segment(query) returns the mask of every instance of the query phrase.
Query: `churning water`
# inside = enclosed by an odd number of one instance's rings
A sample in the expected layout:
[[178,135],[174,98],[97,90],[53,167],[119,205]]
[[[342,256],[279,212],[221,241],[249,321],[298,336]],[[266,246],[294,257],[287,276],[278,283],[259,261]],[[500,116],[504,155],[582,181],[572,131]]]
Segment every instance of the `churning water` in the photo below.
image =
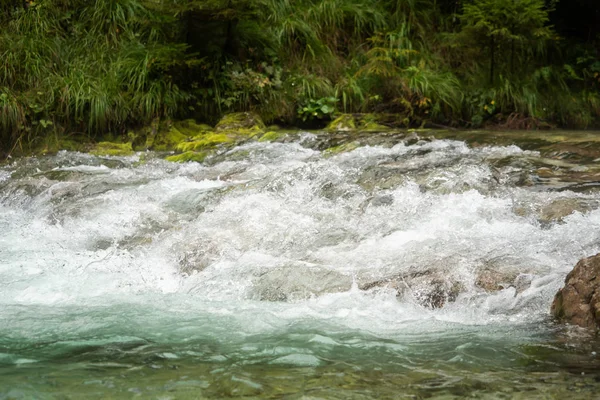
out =
[[0,168],[0,399],[131,398],[179,399],[244,397],[249,398],[517,398],[592,397],[600,387],[595,341],[577,339],[578,332],[555,327],[549,317],[550,304],[568,272],[580,258],[600,252],[599,161],[589,156],[589,143],[581,140],[574,146],[587,152],[543,148],[544,143],[475,145],[459,140],[404,140],[402,135],[372,135],[369,139],[341,138],[347,152],[324,151],[332,139],[309,133],[295,133],[280,143],[251,142],[211,157],[204,163],[173,164],[150,152],[117,159],[65,152],[50,157],[21,159]]

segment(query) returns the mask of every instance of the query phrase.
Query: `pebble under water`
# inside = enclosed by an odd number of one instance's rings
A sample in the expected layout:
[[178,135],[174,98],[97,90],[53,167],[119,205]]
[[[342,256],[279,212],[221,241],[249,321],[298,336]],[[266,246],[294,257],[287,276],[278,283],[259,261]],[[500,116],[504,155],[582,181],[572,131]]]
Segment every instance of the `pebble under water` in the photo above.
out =
[[197,163],[174,164],[149,151],[130,157],[100,157],[63,151],[53,156],[19,159],[0,167],[0,399],[85,399],[117,398],[170,399],[225,398],[311,399],[432,398],[593,398],[600,390],[600,344],[581,330],[555,325],[549,315],[552,299],[577,260],[600,252],[600,158],[593,155],[599,141],[575,135],[567,148],[557,141],[515,139],[511,136],[470,136],[436,139],[393,134],[333,137],[350,151],[329,150],[333,136],[298,131],[277,143],[250,142]]

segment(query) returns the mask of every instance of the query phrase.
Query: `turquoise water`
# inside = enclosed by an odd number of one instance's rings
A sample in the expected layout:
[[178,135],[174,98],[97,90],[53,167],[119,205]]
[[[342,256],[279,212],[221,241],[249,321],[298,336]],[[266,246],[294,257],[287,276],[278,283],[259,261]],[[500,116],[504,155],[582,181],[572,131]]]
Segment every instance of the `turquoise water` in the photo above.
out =
[[[470,326],[433,320],[407,322],[402,330],[385,334],[352,329],[332,323],[304,318],[268,332],[253,333],[241,323],[249,315],[223,315],[224,304],[210,304],[182,309],[180,299],[172,299],[173,304],[147,305],[134,304],[106,307],[12,309],[14,326],[2,329],[0,376],[3,383],[2,398],[219,398],[247,396],[261,398],[428,398],[484,397],[489,398],[558,398],[568,394],[577,398],[592,398],[598,388],[598,362],[594,353],[595,345],[579,343],[573,336],[565,342],[565,336],[548,325]],[[280,311],[276,308],[262,311],[267,320]],[[34,320],[17,316],[33,312],[40,316]],[[255,310],[244,310],[259,319],[261,315]]]
[[0,168],[0,399],[179,398],[448,398],[593,398],[599,389],[598,343],[577,328],[555,326],[548,314],[551,300],[577,259],[600,251],[600,197],[595,188],[595,159],[553,158],[548,150],[508,144],[475,146],[449,139],[404,142],[401,135],[382,137],[350,152],[334,155],[324,152],[321,136],[302,132],[285,143],[250,143],[199,164],[170,164],[151,152],[123,158],[101,158],[66,151],[50,157],[19,160]]

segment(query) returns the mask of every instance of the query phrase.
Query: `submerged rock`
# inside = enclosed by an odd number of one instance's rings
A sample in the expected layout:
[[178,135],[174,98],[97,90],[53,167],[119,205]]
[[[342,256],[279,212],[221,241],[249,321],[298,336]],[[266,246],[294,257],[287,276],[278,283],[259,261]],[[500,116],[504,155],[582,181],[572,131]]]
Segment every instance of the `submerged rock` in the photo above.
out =
[[560,290],[556,295],[552,304],[551,313],[559,322],[572,324],[597,331],[600,327],[600,254],[579,260],[574,268],[567,276],[565,280],[565,287]]
[[288,265],[269,269],[261,273],[254,281],[251,296],[259,300],[268,301],[279,301],[300,300],[329,293],[334,293],[348,291],[352,285],[352,279],[351,277],[323,267],[296,265]]
[[576,212],[584,213],[590,211],[594,208],[594,204],[583,199],[571,198],[564,198],[555,200],[541,209],[539,219],[542,222],[561,222],[566,217]]
[[508,258],[500,257],[494,259],[485,261],[482,265],[475,269],[475,286],[489,293],[495,292],[512,287],[516,289],[516,295],[530,288],[533,277],[531,265],[523,265],[523,261],[515,258]]
[[513,211],[516,215],[523,216],[534,216],[541,224],[546,225],[557,223],[562,223],[566,217],[577,212],[584,214],[598,208],[599,205],[597,200],[581,198],[574,198],[558,198],[546,204],[542,205],[531,204],[530,202],[522,202],[513,206]]
[[432,269],[410,272],[400,274],[359,285],[360,290],[369,290],[379,288],[392,289],[396,291],[399,298],[411,298],[422,306],[434,309],[443,307],[446,303],[455,301],[458,296],[464,289],[462,283],[440,270]]

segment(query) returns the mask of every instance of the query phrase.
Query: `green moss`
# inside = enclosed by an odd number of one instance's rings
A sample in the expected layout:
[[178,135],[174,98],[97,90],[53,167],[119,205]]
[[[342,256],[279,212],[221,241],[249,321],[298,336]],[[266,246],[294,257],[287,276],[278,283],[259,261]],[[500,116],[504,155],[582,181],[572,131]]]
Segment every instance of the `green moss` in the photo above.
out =
[[165,160],[173,162],[196,162],[200,163],[204,161],[204,159],[211,153],[207,151],[196,152],[194,151],[188,151],[181,154],[173,155],[165,158]]
[[353,115],[349,114],[342,114],[329,124],[326,128],[327,131],[349,131],[356,130],[356,124]]
[[359,117],[358,128],[361,131],[380,132],[390,131],[390,128],[384,125],[379,124],[377,116],[374,114],[364,114]]
[[278,140],[286,135],[284,132],[268,131],[270,132],[267,132],[258,139],[259,142],[273,142]]
[[154,135],[149,135],[147,139],[146,144],[147,148],[157,151],[167,151],[174,150],[178,144],[184,142],[190,138],[184,134],[175,127],[171,126],[168,130],[160,131]]
[[192,151],[215,147],[219,144],[226,143],[230,143],[234,141],[232,138],[225,134],[221,133],[209,133],[211,134],[206,134],[192,141],[188,141],[179,143],[176,147],[177,150],[184,152]]
[[360,130],[364,131],[375,132],[385,132],[390,130],[390,128],[384,125],[383,125],[376,123],[368,123],[362,126],[361,126]]
[[351,151],[356,149],[357,148],[361,145],[357,142],[348,142],[350,143],[346,143],[326,149],[323,153],[325,157],[329,157],[338,154]]
[[102,142],[98,142],[90,151],[91,154],[99,156],[125,156],[133,154],[133,150],[131,142],[126,143]]
[[250,135],[261,132],[266,128],[264,123],[258,114],[251,112],[240,112],[238,113],[234,113],[223,116],[216,126],[216,131],[233,131],[239,133],[237,134]]
[[75,151],[83,151],[85,148],[85,144],[81,142],[76,140],[67,139],[63,139],[58,142],[58,149],[60,150]]
[[186,119],[188,120],[179,121],[174,124],[175,128],[179,130],[183,134],[190,137],[195,137],[213,131],[213,129],[210,125],[204,124],[198,124],[195,120],[191,119]]

